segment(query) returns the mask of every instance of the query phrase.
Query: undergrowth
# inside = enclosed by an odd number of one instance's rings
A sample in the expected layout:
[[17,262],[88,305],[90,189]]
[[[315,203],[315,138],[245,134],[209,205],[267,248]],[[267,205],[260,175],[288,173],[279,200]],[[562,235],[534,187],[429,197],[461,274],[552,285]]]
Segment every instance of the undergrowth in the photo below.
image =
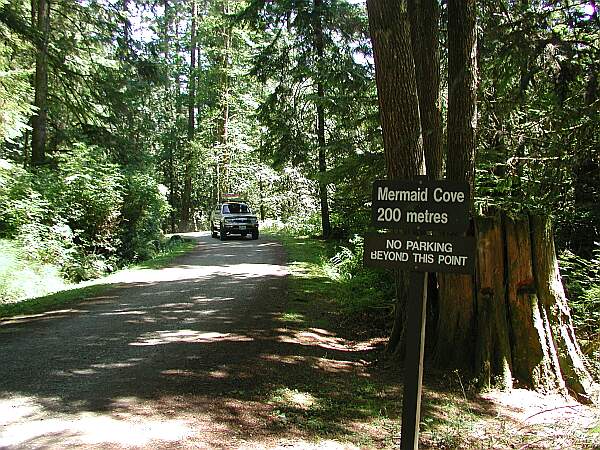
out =
[[[63,278],[60,269],[55,265],[43,263],[27,254],[23,248],[13,241],[0,240],[0,317],[43,312],[95,293],[100,289],[100,285],[81,287],[76,284],[72,284]],[[195,241],[177,238],[175,239],[164,239],[157,247],[154,258],[136,264],[133,268],[154,268],[163,266],[173,258],[189,251],[195,246]]]
[[282,240],[289,255],[291,265],[306,272],[304,294],[315,293],[320,290],[319,295],[328,297],[339,305],[341,311],[348,317],[369,314],[387,317],[393,308],[394,286],[392,276],[387,270],[364,268],[363,263],[363,238],[357,234],[347,241],[332,240],[328,241],[312,237],[304,232],[312,231],[312,227],[290,229],[289,227],[273,228],[267,230]]

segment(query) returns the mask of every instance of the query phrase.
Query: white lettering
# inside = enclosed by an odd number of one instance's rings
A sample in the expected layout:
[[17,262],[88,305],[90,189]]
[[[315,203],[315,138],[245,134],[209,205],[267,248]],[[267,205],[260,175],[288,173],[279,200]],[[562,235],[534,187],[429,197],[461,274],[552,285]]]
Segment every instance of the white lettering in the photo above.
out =
[[455,266],[466,266],[467,256],[446,255],[438,255],[438,264],[448,265]]
[[428,188],[417,188],[417,190],[390,190],[387,186],[383,187],[379,186],[377,192],[377,199],[384,201],[391,201],[414,202],[428,202]]
[[445,191],[441,188],[437,187],[439,188],[434,189],[433,196],[435,202],[454,203],[463,203],[465,199],[464,192],[460,191],[456,192],[457,191]]
[[386,243],[386,248],[389,249],[400,249],[402,246],[402,241],[400,240],[387,240]]
[[444,224],[448,223],[448,214],[446,213],[430,212],[427,210],[421,212],[409,211],[406,214],[406,223],[427,223]]

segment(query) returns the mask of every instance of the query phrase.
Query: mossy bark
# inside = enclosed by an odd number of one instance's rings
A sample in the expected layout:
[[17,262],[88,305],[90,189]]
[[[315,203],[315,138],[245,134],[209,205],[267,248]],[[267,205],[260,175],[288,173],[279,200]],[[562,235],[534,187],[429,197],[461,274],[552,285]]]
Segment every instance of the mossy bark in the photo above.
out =
[[584,357],[577,342],[558,267],[550,222],[548,218],[523,216],[517,218],[496,214],[489,217],[478,217],[475,222],[477,268],[475,277],[440,275],[439,294],[439,311],[433,358],[439,367],[472,370],[481,385],[510,389],[515,385],[543,392],[569,393],[581,402],[597,402],[599,389],[586,367]]
[[560,373],[569,392],[576,396],[580,401],[598,403],[599,386],[595,383],[585,365],[584,358],[576,338],[572,321],[558,266],[551,223],[547,217],[533,216],[531,219],[533,240],[532,251],[535,278],[539,297],[541,314],[545,321],[547,331],[548,345],[553,348],[553,365],[557,366],[556,370]]
[[501,219],[499,215],[493,217],[481,218],[476,222],[477,250],[476,296],[477,324],[477,331],[475,371],[479,374],[480,387],[488,387],[494,385],[504,389],[509,389],[513,388],[512,371],[512,355],[509,335],[506,299],[505,274],[506,268],[503,258],[492,258],[491,255],[502,255],[504,251],[504,236]]

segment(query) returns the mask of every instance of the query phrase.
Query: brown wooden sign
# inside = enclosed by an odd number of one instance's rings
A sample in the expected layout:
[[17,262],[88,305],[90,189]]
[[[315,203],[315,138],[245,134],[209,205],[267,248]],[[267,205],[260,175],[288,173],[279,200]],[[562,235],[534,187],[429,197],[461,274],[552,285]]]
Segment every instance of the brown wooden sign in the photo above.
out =
[[470,192],[468,183],[454,182],[443,180],[429,180],[421,179],[396,181],[384,180],[378,180],[373,183],[372,206],[372,218],[375,225],[380,228],[400,229],[410,231],[441,231],[459,233],[467,232],[469,216]]
[[[374,225],[380,228],[387,228],[415,233],[410,235],[396,233],[372,234],[365,237],[363,262],[365,266],[401,269],[410,272],[410,287],[406,301],[407,317],[405,335],[406,345],[401,442],[401,450],[413,450],[418,448],[424,348],[427,272],[446,272],[470,274],[474,271],[475,241],[473,237],[447,236],[448,233],[461,234],[467,232],[469,220],[470,189],[467,183],[419,178],[412,180],[392,181],[378,180],[373,185],[372,209]],[[443,231],[446,236],[433,236],[421,233],[425,231]]]

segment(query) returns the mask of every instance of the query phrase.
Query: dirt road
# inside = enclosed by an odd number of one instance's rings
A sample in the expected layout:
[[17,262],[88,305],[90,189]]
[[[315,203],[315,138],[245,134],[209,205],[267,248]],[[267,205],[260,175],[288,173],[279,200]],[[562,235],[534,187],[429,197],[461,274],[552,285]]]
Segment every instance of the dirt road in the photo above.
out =
[[335,349],[324,350],[318,346],[303,345],[282,327],[281,312],[286,299],[286,272],[284,251],[278,243],[262,238],[258,241],[235,239],[221,242],[204,234],[197,234],[198,246],[193,252],[174,261],[169,267],[159,270],[140,270],[116,275],[107,280],[112,286],[100,296],[86,300],[67,310],[0,322],[0,448],[239,448],[270,440],[269,424],[272,420],[272,410],[264,401],[264,392],[277,386],[279,377],[318,377],[316,365],[306,364],[297,370],[289,365],[300,360],[335,353]]

